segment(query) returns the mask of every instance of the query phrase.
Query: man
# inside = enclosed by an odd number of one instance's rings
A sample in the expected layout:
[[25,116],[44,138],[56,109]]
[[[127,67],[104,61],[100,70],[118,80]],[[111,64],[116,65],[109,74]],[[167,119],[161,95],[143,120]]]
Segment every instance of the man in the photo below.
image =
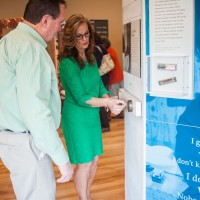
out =
[[0,42],[0,137],[0,157],[5,165],[9,170],[11,174],[11,179],[16,196],[18,200],[55,200],[55,181],[52,164],[52,159],[57,166],[62,176],[56,182],[67,182],[72,177],[73,169],[57,132],[60,122],[60,109],[61,105],[54,65],[46,50],[47,42],[51,41],[56,33],[60,30],[62,21],[64,20],[65,0],[29,0],[25,8],[24,19],[23,23],[19,23],[16,29],[7,34]]

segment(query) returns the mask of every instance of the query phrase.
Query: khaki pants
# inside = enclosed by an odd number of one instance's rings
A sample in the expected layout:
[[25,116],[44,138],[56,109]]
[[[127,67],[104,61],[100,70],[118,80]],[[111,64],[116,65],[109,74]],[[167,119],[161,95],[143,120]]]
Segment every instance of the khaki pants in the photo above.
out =
[[40,160],[39,156],[41,152],[34,144],[31,135],[27,133],[15,133],[7,131],[0,131],[0,157],[7,168],[10,172],[10,176],[16,196],[17,200],[55,200],[55,195],[56,187],[54,173],[51,160],[47,154]]

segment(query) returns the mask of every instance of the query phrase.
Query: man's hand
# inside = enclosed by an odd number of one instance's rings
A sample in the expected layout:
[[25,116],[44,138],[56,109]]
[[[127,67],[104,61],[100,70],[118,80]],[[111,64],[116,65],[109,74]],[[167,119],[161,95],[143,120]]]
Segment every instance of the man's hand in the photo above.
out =
[[63,183],[67,182],[71,179],[73,172],[73,168],[69,160],[65,165],[61,166],[58,166],[59,170],[61,174],[61,177],[57,179],[57,183]]

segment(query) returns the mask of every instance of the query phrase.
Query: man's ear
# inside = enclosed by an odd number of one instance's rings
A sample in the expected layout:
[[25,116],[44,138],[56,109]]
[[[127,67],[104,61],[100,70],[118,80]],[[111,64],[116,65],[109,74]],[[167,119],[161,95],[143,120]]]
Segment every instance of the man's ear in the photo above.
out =
[[41,20],[40,23],[43,28],[44,29],[48,28],[49,24],[51,24],[52,18],[52,16],[48,15],[44,15]]

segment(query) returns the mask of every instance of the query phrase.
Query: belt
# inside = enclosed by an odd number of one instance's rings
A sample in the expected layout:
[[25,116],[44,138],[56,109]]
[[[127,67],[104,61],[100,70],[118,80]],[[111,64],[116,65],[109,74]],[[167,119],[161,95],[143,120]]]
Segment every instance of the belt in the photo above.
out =
[[[9,129],[2,129],[4,130],[0,130],[1,131],[14,132],[16,132]],[[30,135],[30,131],[26,130],[28,131],[19,132],[22,133],[29,133]]]

